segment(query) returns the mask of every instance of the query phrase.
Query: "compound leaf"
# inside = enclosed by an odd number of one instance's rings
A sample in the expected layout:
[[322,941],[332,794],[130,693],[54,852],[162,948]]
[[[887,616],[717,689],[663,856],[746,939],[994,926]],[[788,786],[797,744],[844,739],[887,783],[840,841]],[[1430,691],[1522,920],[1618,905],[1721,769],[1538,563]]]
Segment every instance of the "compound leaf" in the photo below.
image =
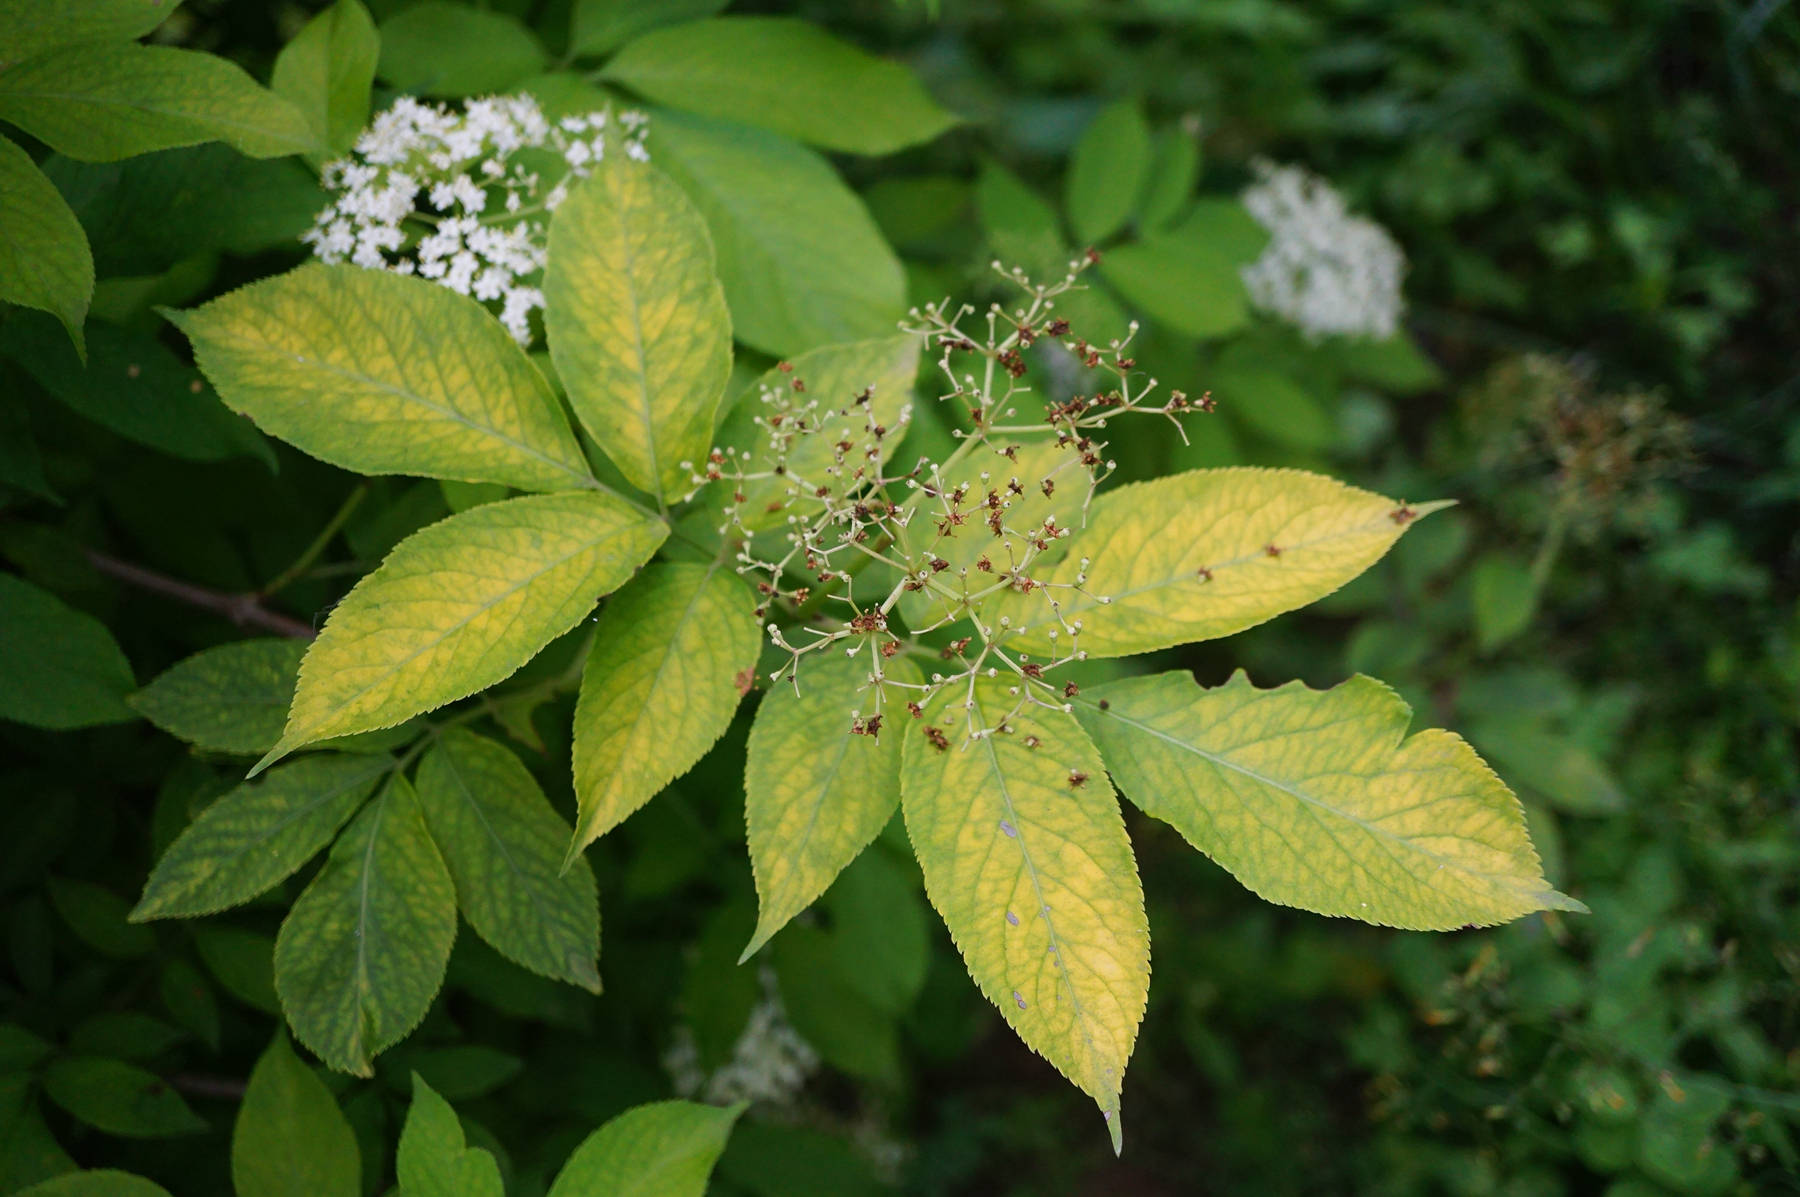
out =
[[600,929],[595,881],[587,863],[580,859],[559,875],[571,832],[517,756],[494,741],[457,728],[444,734],[422,760],[414,782],[428,824],[453,878],[460,907],[473,929],[506,957],[530,970],[598,992],[600,983],[596,968]]
[[1360,675],[1328,691],[1313,691],[1296,682],[1273,690],[1257,690],[1240,671],[1225,685],[1207,691],[1184,672],[1127,679],[1091,688],[1075,702],[1077,717],[1093,735],[1117,782],[1138,807],[1170,824],[1262,898],[1312,911],[1409,929],[1434,930],[1505,922],[1540,909],[1584,910],[1545,881],[1517,799],[1460,736],[1435,728],[1406,737],[1411,709],[1387,686]]
[[129,698],[129,704],[157,727],[189,743],[210,751],[250,755],[265,752],[279,738],[293,694],[299,665],[308,645],[303,640],[272,637],[233,642],[206,649],[177,663]]
[[[1009,595],[992,609],[1021,630],[1008,644],[1035,653],[1052,649],[1051,629],[1062,630],[1062,644],[1069,647],[1069,627],[1080,629],[1074,646],[1094,657],[1122,656],[1228,635],[1323,598],[1368,568],[1420,517],[1448,504],[1434,503],[1411,506],[1304,471],[1247,468],[1193,471],[1120,488],[1095,501],[1086,528],[1068,540],[1061,561],[1033,575],[1044,586],[1025,596]],[[1080,590],[1072,589],[1084,571],[1087,579]]]
[[196,309],[166,314],[191,339],[199,366],[230,408],[250,417],[260,428],[325,461],[364,474],[410,474],[547,491],[594,486],[593,479],[549,385],[502,325],[477,302],[426,280],[352,266],[313,263],[228,293]]
[[331,1067],[362,1076],[371,1075],[371,1058],[409,1033],[422,1020],[441,985],[457,927],[454,885],[427,828],[411,785],[397,776],[339,838],[321,871],[298,899],[279,929],[274,958],[276,991],[296,1037]]
[[710,449],[715,415],[731,367],[731,325],[706,223],[678,186],[653,167],[614,154],[572,191],[552,219],[545,281],[545,328],[553,360],[580,421],[633,485],[664,498],[680,498],[693,490],[692,474]]
[[749,684],[746,675],[754,668],[761,640],[754,595],[733,573],[692,563],[653,565],[608,603],[598,620],[575,711],[573,758],[579,813],[570,856],[629,816],[670,782],[695,764],[724,732]]
[[663,541],[668,529],[613,495],[590,491],[521,497],[474,507],[410,535],[335,608],[301,664],[299,683],[283,736],[258,769],[296,747],[332,736],[387,727],[501,681],[587,614],[600,596],[620,585]]
[[[922,682],[918,669],[901,657],[882,662],[872,651],[852,658],[838,651],[820,652],[802,666],[797,682],[782,681],[761,701],[750,733],[745,771],[746,824],[760,908],[756,929],[741,958],[747,959],[799,912],[809,906],[882,830],[899,804],[901,744],[909,717],[905,705],[914,692],[882,686],[878,695],[871,662],[880,662],[885,677],[905,684]],[[853,721],[881,714],[877,736],[853,730]]]
[[901,778],[903,812],[930,898],[946,924],[975,981],[1023,1040],[1099,1104],[1117,1151],[1123,1143],[1119,1104],[1122,1079],[1146,1005],[1149,979],[1149,939],[1141,885],[1121,815],[1098,752],[1073,716],[1039,705],[1022,705],[1005,680],[982,680],[969,690],[942,693],[907,730]]
[[299,869],[349,820],[393,765],[389,757],[322,754],[287,763],[233,789],[209,805],[164,852],[145,885],[144,895],[131,914],[132,921],[205,915],[247,902]]

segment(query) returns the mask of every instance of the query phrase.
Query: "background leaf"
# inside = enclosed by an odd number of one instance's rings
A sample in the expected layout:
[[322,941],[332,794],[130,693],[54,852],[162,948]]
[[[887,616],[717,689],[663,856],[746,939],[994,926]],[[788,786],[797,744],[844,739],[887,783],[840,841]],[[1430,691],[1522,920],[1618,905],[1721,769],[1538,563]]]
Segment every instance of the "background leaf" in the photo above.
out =
[[139,1176],[111,1169],[71,1173],[41,1182],[19,1192],[15,1197],[169,1197],[168,1191],[156,1184]]
[[1151,167],[1151,134],[1140,105],[1134,101],[1120,101],[1101,110],[1073,148],[1065,185],[1065,202],[1071,226],[1079,244],[1094,245],[1122,229],[1137,206]]
[[231,1176],[236,1197],[358,1197],[361,1191],[361,1165],[355,1136],[331,1093],[310,1068],[295,1056],[284,1031],[279,1031],[252,1071],[237,1115],[231,1143]]
[[338,839],[326,864],[296,902],[282,924],[275,951],[275,984],[284,1010],[297,1038],[333,1068],[367,1077],[372,1057],[405,1036],[422,1020],[441,985],[456,929],[455,893],[451,878],[430,836],[411,786],[397,776]]
[[754,596],[742,581],[722,568],[682,563],[653,565],[605,606],[597,623],[576,706],[573,757],[579,811],[571,855],[618,824],[698,761],[727,728],[747,686],[739,675],[754,668],[761,641]]
[[86,42],[135,39],[155,29],[176,9],[181,0],[84,0],[47,3],[43,0],[0,0],[0,69],[46,50]]
[[[1003,682],[983,679],[967,692],[973,707],[965,712],[960,686],[953,702],[942,695],[907,730],[901,778],[903,811],[931,901],[942,917],[977,984],[1023,1041],[1097,1102],[1118,1152],[1123,1139],[1119,1105],[1123,1075],[1143,1016],[1149,987],[1149,936],[1135,860],[1099,754],[1072,716],[1031,705],[1009,715],[1018,702]],[[967,723],[982,728],[1006,725],[1010,732],[968,740]],[[933,725],[945,731],[948,747],[939,748],[923,733]]]
[[715,14],[726,6],[728,0],[574,0],[571,17],[570,50],[574,55],[591,55],[602,54],[650,29]]
[[1204,691],[1185,673],[1130,679],[1088,689],[1075,707],[1126,795],[1147,813],[1165,820],[1263,898],[1321,913],[1412,929],[1439,930],[1504,922],[1541,909],[1582,910],[1544,881],[1517,800],[1461,738],[1435,728],[1404,737],[1412,711],[1387,687],[1361,675],[1322,693],[1294,683],[1272,690],[1256,690],[1240,671],[1224,686]]
[[549,259],[544,281],[546,334],[557,371],[584,426],[632,484],[663,499],[681,498],[694,489],[692,477],[710,448],[716,410],[731,367],[731,320],[714,267],[711,243],[704,221],[676,185],[652,167],[613,154],[571,192],[551,221]]
[[904,277],[899,263],[861,202],[819,155],[776,134],[662,109],[652,116],[646,143],[654,163],[680,183],[711,228],[722,283],[738,340],[775,356],[792,356],[817,346],[891,335],[905,307]]
[[310,151],[319,145],[302,112],[286,100],[259,86],[239,66],[213,55],[173,47],[101,42],[55,49],[0,72],[0,118],[16,124],[57,151],[88,161],[106,161],[171,147],[222,139],[252,157],[277,157]]
[[595,1131],[578,1146],[550,1188],[549,1197],[579,1197],[591,1193],[606,1193],[621,1197],[702,1197],[714,1165],[744,1105],[720,1108],[679,1101],[664,1101],[632,1108]]
[[161,1138],[205,1132],[207,1125],[163,1079],[141,1068],[114,1059],[74,1056],[54,1060],[45,1070],[42,1083],[49,1098],[77,1120],[112,1135],[133,1138]]
[[601,985],[595,965],[600,933],[596,886],[589,865],[582,859],[561,871],[571,832],[517,757],[494,741],[457,729],[442,736],[422,760],[414,783],[429,826],[454,881],[459,905],[472,928],[502,954],[532,971],[598,992]]
[[475,301],[421,279],[346,265],[309,264],[284,275],[257,282],[171,318],[193,342],[196,359],[225,402],[273,434],[332,464],[367,474],[404,473],[549,491],[592,484],[591,476],[548,383],[497,320]]
[[374,22],[360,0],[339,0],[312,18],[275,58],[270,89],[292,102],[306,117],[320,146],[329,154],[347,152],[368,121],[372,87],[380,45]]
[[429,96],[454,97],[504,92],[543,69],[546,57],[534,34],[511,14],[444,0],[428,0],[406,8],[380,23],[379,77],[398,90]]
[[8,232],[0,247],[0,301],[48,311],[61,321],[79,351],[83,349],[82,328],[94,287],[94,266],[86,235],[62,196],[22,149],[0,135],[0,218]]
[[282,739],[263,762],[322,738],[387,727],[501,681],[589,612],[599,597],[623,583],[663,540],[668,530],[612,495],[590,491],[525,497],[480,506],[438,522],[407,538],[334,609],[301,665],[299,684]]
[[697,21],[651,31],[628,43],[607,65],[604,76],[654,101],[706,116],[718,117],[760,126],[828,149],[865,154],[885,154],[932,139],[956,121],[937,105],[908,70],[867,54],[807,22],[782,17],[736,16]]
[[286,763],[253,781],[243,783],[210,804],[163,853],[145,885],[144,895],[131,915],[134,921],[204,915],[247,902],[299,869],[330,841],[393,767],[390,757],[321,754]]
[[0,718],[56,730],[127,721],[137,716],[123,700],[136,687],[130,665],[105,625],[42,589],[9,574],[0,574],[0,691]]

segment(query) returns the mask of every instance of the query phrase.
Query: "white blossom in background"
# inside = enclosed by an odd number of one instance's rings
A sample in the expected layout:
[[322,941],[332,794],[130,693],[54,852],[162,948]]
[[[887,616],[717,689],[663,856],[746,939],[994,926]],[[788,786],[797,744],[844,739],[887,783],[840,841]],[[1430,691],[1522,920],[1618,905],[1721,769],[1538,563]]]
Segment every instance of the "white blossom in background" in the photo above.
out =
[[820,1064],[816,1051],[801,1037],[788,1020],[771,970],[763,969],[761,979],[764,992],[734,1046],[731,1059],[709,1076],[701,1066],[694,1032],[685,1024],[679,1025],[662,1062],[678,1094],[713,1104],[730,1104],[741,1101],[790,1106]]
[[1271,234],[1271,242],[1260,258],[1241,272],[1254,305],[1294,324],[1312,338],[1334,335],[1363,335],[1384,339],[1395,334],[1403,310],[1402,281],[1406,263],[1402,250],[1381,225],[1350,213],[1341,195],[1325,180],[1299,166],[1256,162],[1257,179],[1240,197],[1246,208]]
[[571,178],[585,177],[606,154],[609,140],[632,160],[644,161],[647,118],[641,111],[593,112],[548,120],[532,96],[520,95],[467,100],[460,111],[403,96],[373,120],[346,157],[326,164],[321,184],[336,196],[302,237],[320,260],[417,275],[496,307],[501,321],[521,344],[530,342],[530,315],[544,304],[538,282],[546,257],[546,219],[567,194]]

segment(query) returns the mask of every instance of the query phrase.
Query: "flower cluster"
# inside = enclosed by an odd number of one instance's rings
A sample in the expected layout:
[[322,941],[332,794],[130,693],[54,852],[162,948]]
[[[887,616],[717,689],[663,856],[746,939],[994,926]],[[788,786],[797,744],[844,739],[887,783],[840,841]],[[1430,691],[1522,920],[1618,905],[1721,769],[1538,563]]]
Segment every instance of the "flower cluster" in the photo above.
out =
[[1334,335],[1364,335],[1383,339],[1396,333],[1403,309],[1402,280],[1406,263],[1401,249],[1378,223],[1350,214],[1341,195],[1327,182],[1297,166],[1257,162],[1258,180],[1241,194],[1245,207],[1272,235],[1264,254],[1242,274],[1254,304],[1291,322],[1313,338]]
[[760,977],[764,992],[733,1047],[731,1059],[709,1075],[702,1066],[694,1033],[686,1024],[680,1024],[662,1062],[678,1094],[720,1106],[742,1101],[759,1102],[779,1107],[791,1105],[820,1063],[816,1052],[789,1023],[771,969],[764,968]]
[[537,285],[546,257],[546,216],[565,198],[571,179],[586,176],[607,152],[609,138],[631,159],[645,160],[646,116],[635,110],[578,114],[551,121],[529,95],[468,100],[460,111],[403,97],[375,118],[346,158],[325,165],[321,182],[335,197],[302,238],[321,260],[418,275],[497,307],[500,319],[520,343],[530,341],[530,313],[542,307],[543,295]]
[[[1007,722],[1032,703],[1066,711],[1075,686],[1050,676],[1055,669],[1083,658],[1080,621],[1062,616],[1063,596],[1086,592],[1086,562],[1051,577],[1063,541],[1083,524],[1095,487],[1114,467],[1096,434],[1120,414],[1153,413],[1169,418],[1212,409],[1212,400],[1172,391],[1152,400],[1159,383],[1136,374],[1127,336],[1103,346],[1090,344],[1053,312],[1056,297],[1075,287],[1085,260],[1054,285],[1035,285],[1016,269],[1007,275],[1027,293],[1021,306],[951,307],[947,302],[912,311],[909,330],[935,349],[946,385],[939,402],[954,404],[970,426],[952,434],[962,442],[945,460],[889,461],[912,413],[906,406],[888,427],[871,389],[852,396],[814,394],[794,373],[760,393],[756,444],[714,450],[694,481],[727,484],[722,533],[738,544],[738,570],[757,584],[765,617],[776,606],[795,614],[798,645],[773,621],[766,626],[771,641],[789,657],[772,679],[795,679],[809,655],[833,651],[868,656],[868,708],[847,712],[851,731],[878,737],[894,705],[916,718],[939,690],[966,691],[967,737],[976,739],[1009,730]],[[1068,354],[1086,371],[1093,392],[1048,398],[1030,395],[1026,354],[1038,342]],[[1056,653],[1036,659],[1007,642],[1024,629],[991,608],[1008,594],[1040,597]],[[976,716],[975,681],[1004,675],[1014,677],[1012,711],[993,722]],[[928,663],[921,681],[908,681],[886,665],[904,653]],[[779,527],[766,529],[769,512],[780,513]],[[927,734],[942,747],[943,733],[934,725]]]

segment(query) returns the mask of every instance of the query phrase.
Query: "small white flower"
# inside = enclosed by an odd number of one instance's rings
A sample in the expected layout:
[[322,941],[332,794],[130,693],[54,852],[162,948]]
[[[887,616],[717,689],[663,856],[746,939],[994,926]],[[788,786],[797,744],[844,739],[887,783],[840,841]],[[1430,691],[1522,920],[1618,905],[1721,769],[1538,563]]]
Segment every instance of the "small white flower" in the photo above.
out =
[[[620,114],[619,131],[609,134],[606,111],[572,115],[551,123],[529,95],[472,98],[459,111],[404,96],[372,120],[347,158],[325,164],[321,184],[336,196],[302,237],[319,259],[420,276],[499,308],[501,321],[521,344],[530,342],[530,314],[543,306],[543,295],[535,283],[545,264],[546,216],[567,197],[570,179],[586,176],[604,156],[610,135],[633,161],[649,160],[643,142],[648,117],[636,110]],[[514,158],[520,150],[548,150],[560,156],[569,169],[545,191],[541,175]]]
[[713,1104],[731,1104],[739,1101],[762,1102],[777,1106],[791,1105],[820,1063],[816,1052],[796,1031],[786,1017],[772,970],[765,968],[760,972],[764,995],[752,1012],[732,1051],[732,1058],[709,1076],[701,1067],[693,1031],[685,1024],[679,1025],[663,1062],[678,1093]]
[[1329,335],[1363,335],[1386,339],[1397,331],[1404,304],[1401,287],[1405,266],[1404,253],[1381,225],[1350,213],[1341,196],[1328,182],[1297,166],[1256,162],[1257,180],[1240,197],[1246,208],[1271,234],[1271,242],[1260,258],[1241,273],[1254,305],[1290,321],[1313,339]]

